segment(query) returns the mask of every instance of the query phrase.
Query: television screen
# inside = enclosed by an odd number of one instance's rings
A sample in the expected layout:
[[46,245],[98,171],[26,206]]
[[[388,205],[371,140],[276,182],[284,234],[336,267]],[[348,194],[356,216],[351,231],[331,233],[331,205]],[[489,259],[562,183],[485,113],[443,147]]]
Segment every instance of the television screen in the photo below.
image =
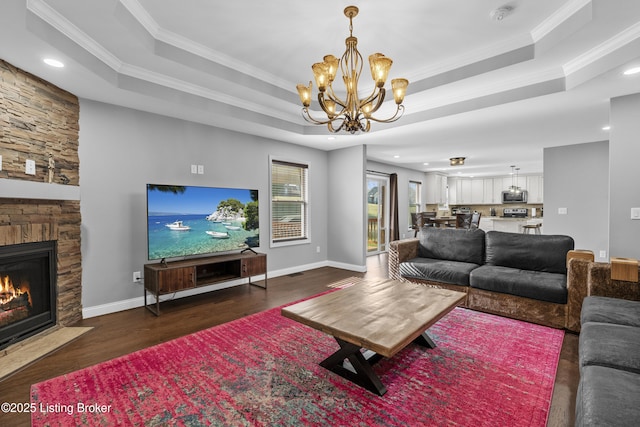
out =
[[259,246],[258,190],[191,186],[147,184],[147,224],[148,260],[180,257],[238,250]]

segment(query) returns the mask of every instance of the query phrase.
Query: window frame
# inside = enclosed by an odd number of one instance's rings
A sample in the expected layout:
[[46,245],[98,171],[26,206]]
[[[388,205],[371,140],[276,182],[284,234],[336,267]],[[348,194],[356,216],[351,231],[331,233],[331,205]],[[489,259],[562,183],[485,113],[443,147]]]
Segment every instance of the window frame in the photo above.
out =
[[[421,202],[422,204],[421,197],[422,188],[423,182],[414,180],[408,180],[408,192],[409,190],[408,199],[408,230],[412,230],[412,226],[411,211],[412,207],[417,208],[415,213],[419,213],[421,208]],[[416,183],[416,203],[411,203],[411,185]]]
[[[309,194],[310,194],[309,187],[311,172],[311,167],[310,162],[284,158],[275,156],[269,156],[269,243],[271,248],[299,245],[311,243],[310,228],[311,206]],[[278,240],[274,240],[274,230],[273,223],[275,218],[274,213],[274,196],[273,191],[274,165],[285,165],[298,166],[306,170],[306,182],[301,189],[303,216],[301,220],[302,227],[301,236],[287,239]]]

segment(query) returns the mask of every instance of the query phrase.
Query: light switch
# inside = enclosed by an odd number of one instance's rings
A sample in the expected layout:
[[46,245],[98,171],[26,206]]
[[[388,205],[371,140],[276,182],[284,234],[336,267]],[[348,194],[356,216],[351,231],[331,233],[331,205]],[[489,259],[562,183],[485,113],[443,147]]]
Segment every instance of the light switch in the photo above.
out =
[[202,165],[197,165],[197,173],[200,174],[204,174],[204,166]]
[[640,208],[631,208],[631,219],[634,220],[640,220]]
[[36,170],[35,161],[33,160],[27,159],[26,162],[25,169],[25,173],[30,175],[34,175],[36,174]]
[[197,165],[193,165],[192,163],[191,168],[191,173],[193,174],[197,174],[198,170],[197,169]]

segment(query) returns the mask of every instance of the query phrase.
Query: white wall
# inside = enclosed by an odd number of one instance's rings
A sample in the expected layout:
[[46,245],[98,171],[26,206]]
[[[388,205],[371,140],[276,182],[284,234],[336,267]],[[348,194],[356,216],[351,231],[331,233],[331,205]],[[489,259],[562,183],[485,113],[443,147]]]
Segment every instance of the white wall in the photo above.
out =
[[[609,222],[609,142],[598,142],[556,147],[544,149],[544,233],[568,235],[574,238],[576,249],[593,250],[597,261],[607,261],[609,244],[608,228]],[[560,214],[558,210],[562,208],[566,209],[567,214]],[[599,256],[602,249],[607,255],[603,258]]]
[[640,207],[640,168],[638,164],[640,157],[640,93],[617,98],[611,100],[609,157],[610,163],[610,203],[609,207],[610,227],[610,255],[615,257],[640,258],[640,220],[631,220],[631,207]]
[[[82,232],[83,292],[82,299],[85,317],[142,305],[143,286],[132,282],[132,271],[142,271],[147,259],[146,236],[146,183],[250,188],[259,190],[261,237],[260,252],[268,254],[268,272],[284,274],[327,264],[327,208],[328,202],[327,179],[328,156],[326,152],[138,111],[81,99],[80,104],[80,173]],[[268,241],[269,205],[269,155],[310,163],[311,222],[310,226],[311,244],[270,249]],[[195,175],[190,172],[190,164],[204,165],[205,175]],[[320,253],[315,252],[318,245],[321,249]]]

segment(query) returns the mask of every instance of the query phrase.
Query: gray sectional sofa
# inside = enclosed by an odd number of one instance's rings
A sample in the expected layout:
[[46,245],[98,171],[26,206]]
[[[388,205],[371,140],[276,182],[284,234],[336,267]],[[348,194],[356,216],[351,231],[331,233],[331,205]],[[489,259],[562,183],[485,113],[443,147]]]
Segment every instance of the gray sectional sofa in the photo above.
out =
[[567,270],[566,265],[567,253],[574,249],[574,240],[568,236],[546,235],[530,235],[492,231],[486,233],[480,229],[461,229],[423,228],[416,238],[391,242],[389,252],[389,275],[394,279],[465,292],[468,297],[464,305],[469,308],[563,329],[566,324],[568,294],[572,291],[567,286]]
[[581,314],[581,331],[579,339],[579,358],[580,380],[576,398],[576,426],[591,426],[595,427],[612,426],[631,426],[640,424],[640,302],[600,296],[588,296],[583,303]]

